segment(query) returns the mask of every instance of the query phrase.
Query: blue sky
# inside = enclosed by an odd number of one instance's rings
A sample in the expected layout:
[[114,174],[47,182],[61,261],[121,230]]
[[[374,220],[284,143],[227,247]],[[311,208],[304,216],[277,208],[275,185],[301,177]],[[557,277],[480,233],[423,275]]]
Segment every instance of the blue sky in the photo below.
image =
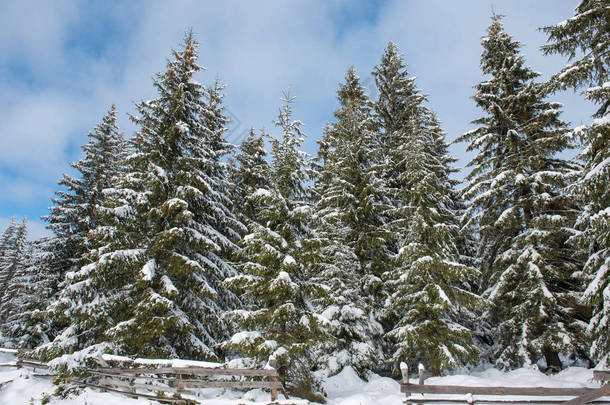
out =
[[[133,102],[153,97],[152,75],[163,70],[166,56],[180,41],[186,28],[193,27],[200,41],[200,63],[208,69],[197,80],[210,84],[217,76],[227,85],[225,102],[233,121],[228,138],[236,144],[249,126],[274,130],[271,122],[276,117],[282,90],[290,86],[296,98],[295,117],[305,123],[308,136],[304,149],[314,155],[316,142],[337,104],[335,92],[348,67],[353,64],[370,92],[374,92],[370,75],[388,41],[397,42],[420,89],[429,96],[430,106],[437,112],[450,141],[471,128],[470,121],[480,116],[471,99],[474,85],[482,79],[479,71],[480,39],[489,23],[492,7],[504,17],[505,30],[523,44],[527,63],[546,78],[566,64],[562,57],[543,57],[538,48],[547,39],[536,28],[570,18],[578,0],[468,0],[304,1],[124,1],[84,2],[76,1],[28,2],[0,0],[0,206],[0,230],[13,215],[29,217],[32,238],[45,233],[40,216],[44,215],[62,172],[72,173],[68,163],[78,159],[88,131],[95,126],[112,103],[117,104],[120,125],[128,137],[135,131],[126,114],[134,111]],[[593,109],[576,94],[565,92],[553,98],[566,104],[563,117],[574,125],[587,122]],[[462,168],[469,161],[462,144],[450,147]]]

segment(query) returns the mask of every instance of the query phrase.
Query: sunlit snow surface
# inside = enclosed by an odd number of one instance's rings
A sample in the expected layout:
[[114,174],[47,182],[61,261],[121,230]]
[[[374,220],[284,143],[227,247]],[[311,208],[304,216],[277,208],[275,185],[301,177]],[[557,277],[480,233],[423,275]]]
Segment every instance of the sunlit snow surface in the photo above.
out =
[[[430,378],[426,380],[426,384],[436,384],[482,386],[535,386],[558,387],[599,387],[599,383],[592,382],[593,370],[577,367],[571,367],[554,376],[548,376],[535,369],[525,368],[506,373],[491,369],[466,375],[458,375]],[[323,385],[328,397],[328,405],[402,405],[405,397],[400,391],[399,383],[392,379],[373,375],[368,382],[361,380],[351,368],[346,368],[341,373],[326,380]],[[32,376],[33,370],[0,367],[0,384],[10,380],[14,380],[0,388],[0,404],[15,405],[39,404],[45,394],[52,394],[56,388],[49,380]],[[259,405],[269,403],[269,393],[258,389],[246,392],[228,391],[221,389],[203,389],[195,399],[205,405],[231,405],[246,404]],[[104,405],[108,404],[119,405],[129,405],[158,404],[158,402],[141,399],[131,399],[115,393],[103,393],[93,389],[82,389],[78,395],[73,395],[66,399],[51,397],[49,404],[74,405]],[[292,399],[286,400],[280,395],[280,404],[290,404],[307,405],[309,401]],[[15,357],[11,354],[0,353],[0,363],[15,362]],[[414,378],[411,383],[417,383]],[[523,400],[528,397],[518,397]]]

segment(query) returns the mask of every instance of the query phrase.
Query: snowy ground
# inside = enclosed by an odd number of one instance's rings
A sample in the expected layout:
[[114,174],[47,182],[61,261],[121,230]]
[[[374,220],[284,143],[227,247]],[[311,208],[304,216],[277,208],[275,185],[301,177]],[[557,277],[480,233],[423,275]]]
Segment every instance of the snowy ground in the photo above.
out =
[[[571,367],[554,376],[548,376],[534,369],[521,369],[506,373],[491,369],[466,375],[458,375],[430,378],[426,380],[426,384],[436,384],[482,386],[535,386],[558,387],[600,387],[599,383],[592,381],[592,370],[578,367]],[[352,369],[347,368],[338,375],[330,378],[325,382],[324,387],[328,395],[328,405],[402,405],[405,397],[400,391],[399,383],[389,378],[374,376],[367,382],[361,380]],[[53,393],[56,388],[49,380],[32,376],[32,370],[0,367],[0,404],[13,405],[40,404],[43,399]],[[141,399],[131,399],[118,394],[100,392],[94,389],[83,389],[79,394],[63,399],[51,396],[48,404],[73,405],[133,405],[158,404],[158,402]],[[269,402],[269,393],[259,390],[252,390],[247,393],[217,389],[203,389],[197,399],[204,405],[246,405],[265,404]],[[304,400],[281,400],[279,404],[292,404],[305,405],[310,403]],[[0,353],[0,363],[16,361],[12,355]],[[8,380],[13,381],[3,385]]]

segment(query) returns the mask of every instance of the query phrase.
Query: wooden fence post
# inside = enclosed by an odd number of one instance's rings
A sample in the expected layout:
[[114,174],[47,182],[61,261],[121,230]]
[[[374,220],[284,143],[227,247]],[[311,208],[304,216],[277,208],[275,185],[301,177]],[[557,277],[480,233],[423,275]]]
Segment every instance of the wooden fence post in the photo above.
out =
[[[423,364],[419,363],[418,367],[418,371],[419,375],[418,382],[419,385],[424,385],[424,376],[425,368]],[[422,403],[418,403],[418,405],[425,405]],[[423,394],[422,395],[423,397]]]
[[[277,371],[277,361],[275,357],[271,356],[268,361],[268,366]],[[272,401],[276,401],[277,399],[277,395],[278,393],[276,388],[272,388],[270,392],[271,400]],[[279,381],[279,378],[275,376],[270,376],[270,381]]]
[[[400,365],[400,369],[401,371],[403,384],[407,386],[409,385],[408,366],[405,362],[401,362]],[[407,390],[405,393],[408,398],[410,394]],[[407,404],[409,405],[412,403],[408,402]]]

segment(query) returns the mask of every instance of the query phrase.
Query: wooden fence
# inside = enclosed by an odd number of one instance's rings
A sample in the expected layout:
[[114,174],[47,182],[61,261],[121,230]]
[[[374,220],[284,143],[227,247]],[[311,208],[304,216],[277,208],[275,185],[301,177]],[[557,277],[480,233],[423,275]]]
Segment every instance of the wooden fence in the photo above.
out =
[[[111,367],[102,357],[94,359],[98,364],[97,368],[87,370],[87,377],[82,380],[71,378],[65,380],[76,384],[124,394],[133,397],[140,397],[175,404],[198,404],[195,400],[184,398],[180,394],[195,395],[194,388],[230,388],[241,389],[258,388],[270,390],[271,401],[276,401],[278,391],[283,389],[276,368],[275,359],[270,359],[265,369],[246,369],[224,368],[222,364],[211,364],[208,368],[191,364],[174,367],[163,364],[156,366],[148,364],[138,364],[130,359],[129,367]],[[581,405],[588,403],[610,404],[610,399],[599,399],[605,396],[610,396],[610,383],[598,388],[500,387],[441,385],[424,385],[424,369],[420,366],[418,384],[410,384],[408,377],[408,367],[402,362],[401,367],[402,376],[401,391],[407,394],[407,404],[446,403],[465,403],[472,405],[476,403],[549,404]],[[17,355],[18,359],[14,362],[0,363],[0,367],[26,367],[47,372],[33,375],[38,377],[57,378],[57,374],[50,373],[47,364],[21,358],[24,353],[9,349],[0,348],[0,352],[7,352]],[[596,380],[604,382],[610,381],[610,371],[596,371],[592,372]],[[543,399],[514,399],[515,396],[535,396]],[[438,398],[438,394],[455,396],[448,398]],[[551,397],[573,397],[573,399],[557,399]],[[434,397],[424,397],[424,394],[434,394]],[[411,394],[423,394],[413,398]],[[484,396],[483,398],[473,397],[473,395]],[[122,363],[127,358],[121,358]]]
[[[147,365],[140,367],[133,362],[129,367],[112,367],[101,357],[92,359],[99,363],[97,368],[87,370],[87,374],[84,379],[78,379],[67,376],[64,380],[75,384],[123,394],[132,397],[138,397],[150,399],[165,403],[192,405],[198,403],[195,399],[183,398],[181,394],[196,395],[192,388],[228,388],[241,389],[260,388],[269,390],[272,403],[277,400],[278,390],[283,390],[276,367],[275,359],[270,359],[265,369],[248,369],[224,368],[222,364],[215,364],[211,367],[202,367],[191,365],[184,367],[170,367],[162,364],[158,367]],[[55,378],[61,377],[56,374],[48,372],[49,368],[47,364],[20,358],[21,353],[8,349],[0,348],[0,352],[7,352],[17,355],[18,359],[14,362],[0,363],[0,367],[26,367],[35,370],[47,370],[47,373],[33,374],[38,377]],[[3,385],[11,382],[6,380]]]
[[194,402],[180,398],[182,394],[196,395],[196,392],[188,388],[224,388],[245,389],[258,388],[270,390],[271,401],[275,401],[279,390],[283,389],[276,368],[275,359],[270,359],[266,369],[240,369],[216,367],[199,367],[195,366],[183,367],[111,367],[102,359],[96,359],[101,365],[94,370],[89,370],[90,375],[99,376],[99,384],[101,388],[130,395],[149,397],[152,395],[139,393],[138,390],[150,391],[166,397],[168,393],[174,395],[166,402]]
[[[610,399],[604,400],[599,398],[610,395],[610,383],[598,388],[583,388],[519,387],[466,386],[448,385],[424,385],[424,369],[420,366],[418,384],[410,384],[408,377],[408,368],[405,363],[401,363],[401,370],[402,376],[401,391],[407,395],[407,404],[444,403],[466,403],[470,405],[477,403],[502,403],[525,404],[549,404],[582,405],[589,403],[601,403],[610,404]],[[594,371],[594,378],[601,381],[610,381],[610,371]],[[442,398],[437,397],[425,398],[423,394],[464,395],[460,397]],[[547,397],[542,399],[515,399],[514,396],[524,396]],[[472,395],[492,396],[495,398],[476,398]],[[575,397],[572,399],[557,399],[548,397]],[[411,397],[411,394],[422,394],[421,397]],[[511,396],[511,398],[501,398],[504,396]]]

